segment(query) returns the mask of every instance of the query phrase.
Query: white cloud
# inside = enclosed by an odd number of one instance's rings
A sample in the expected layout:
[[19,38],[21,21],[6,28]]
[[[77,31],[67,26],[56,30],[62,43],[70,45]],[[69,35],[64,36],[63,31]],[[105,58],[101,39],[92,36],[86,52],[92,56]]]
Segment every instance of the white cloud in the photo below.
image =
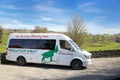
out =
[[3,28],[8,29],[26,29],[30,30],[34,29],[34,25],[24,24],[2,24]]
[[39,4],[41,5],[36,5],[33,7],[37,10],[41,11],[45,11],[56,12],[54,11],[59,12],[64,11],[62,9],[50,6],[43,5]]
[[34,9],[43,13],[43,12],[49,14],[49,15],[53,14],[57,15],[60,14],[64,14],[62,13],[66,12],[66,10],[59,8],[47,5],[43,5],[39,4],[38,5],[34,5],[33,7]]
[[[57,21],[58,20],[55,18],[52,19],[51,17],[47,17],[37,16],[41,19],[42,17],[44,20],[48,20],[46,21],[42,21],[42,23],[33,23],[35,24],[31,23],[30,25],[24,22],[17,19],[4,18],[0,18],[0,24],[4,25],[3,26],[3,28],[8,29],[34,29],[35,26],[38,25],[46,27],[50,30],[53,31],[62,31],[63,32],[67,30],[65,30],[66,28],[66,24],[63,24],[63,22],[66,21],[66,17],[65,20],[63,19],[58,19],[59,20]],[[52,22],[48,22],[51,20],[52,20]],[[57,23],[55,22],[59,22],[60,23]],[[54,23],[52,23],[53,21]]]
[[66,30],[66,25],[61,25],[53,24],[50,24],[46,25],[48,29],[48,30],[53,31],[59,31],[57,32],[61,31],[59,32],[65,32]]
[[94,19],[106,19],[108,17],[106,16],[98,16],[94,17]]
[[[2,27],[6,29],[22,29],[33,30],[36,25],[22,24],[2,24]],[[52,24],[48,24],[44,25],[40,25],[38,26],[43,26],[48,28],[48,30],[52,31],[65,32],[66,30],[66,25],[62,25]]]
[[[6,16],[6,15],[9,16],[18,16],[22,14],[17,13],[10,13],[4,12],[0,12],[0,14]],[[4,16],[4,18],[5,18],[5,17]]]
[[78,9],[83,11],[86,12],[98,13],[102,12],[102,10],[96,7],[96,3],[91,2],[88,2],[78,5]]
[[48,28],[48,30],[52,31],[61,32],[65,32],[66,30],[66,25],[62,25],[54,24],[51,23],[51,24],[44,25]]
[[16,10],[21,9],[16,7],[17,6],[11,5],[0,5],[0,8],[4,8],[14,10]]
[[0,14],[4,14],[4,12],[0,12]]
[[[66,13],[69,11],[56,7],[52,6],[54,5],[49,5],[43,4],[45,5],[38,4],[36,5],[33,6],[34,11],[35,9],[37,13],[41,15],[41,17],[40,15],[41,20],[46,21],[52,21],[58,23],[59,26],[59,24],[63,24],[67,21],[65,19],[63,22],[63,18],[66,18]],[[38,14],[38,16],[39,16],[39,15]],[[65,22],[64,23],[64,21],[65,21]]]
[[97,16],[95,17],[94,17],[91,19],[93,23],[94,22],[103,22],[107,20],[109,18],[106,16]]
[[96,34],[115,34],[120,33],[120,24],[116,25],[117,24],[109,25],[104,25],[98,24],[94,22],[88,22],[87,24],[86,22],[86,27],[89,33]]
[[0,24],[16,24],[21,23],[21,22],[15,19],[11,19],[7,17],[0,17]]
[[10,22],[17,24],[15,23],[19,23],[21,22],[15,19]]
[[40,18],[44,21],[52,21],[52,18],[46,17],[45,17]]

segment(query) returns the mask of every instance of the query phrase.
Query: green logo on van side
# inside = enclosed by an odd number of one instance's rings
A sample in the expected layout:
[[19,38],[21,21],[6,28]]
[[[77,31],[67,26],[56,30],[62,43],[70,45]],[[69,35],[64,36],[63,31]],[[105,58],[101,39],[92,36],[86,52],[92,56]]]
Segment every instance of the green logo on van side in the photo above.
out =
[[42,63],[46,63],[45,59],[48,58],[50,58],[50,62],[54,61],[53,60],[54,53],[57,53],[58,51],[58,46],[56,46],[54,50],[50,50],[42,54]]

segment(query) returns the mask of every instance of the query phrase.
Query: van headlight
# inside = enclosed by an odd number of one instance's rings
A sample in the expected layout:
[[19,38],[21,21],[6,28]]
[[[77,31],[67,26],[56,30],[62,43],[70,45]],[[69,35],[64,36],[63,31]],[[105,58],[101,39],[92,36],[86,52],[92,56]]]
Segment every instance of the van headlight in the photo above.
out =
[[83,55],[86,57],[84,58],[91,59],[91,56],[89,55]]

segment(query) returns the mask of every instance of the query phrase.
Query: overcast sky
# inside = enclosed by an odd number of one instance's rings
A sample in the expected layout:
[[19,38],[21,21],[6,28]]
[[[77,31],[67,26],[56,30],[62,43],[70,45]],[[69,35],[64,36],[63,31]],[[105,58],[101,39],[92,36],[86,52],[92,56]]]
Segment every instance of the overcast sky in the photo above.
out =
[[0,0],[0,24],[4,25],[3,26],[3,28],[5,28],[10,29],[8,28],[17,29],[34,29],[34,26],[37,25],[41,26],[46,27],[50,30],[57,31],[66,31],[66,28],[68,23],[73,15],[76,14],[81,15],[84,20],[84,22],[86,26],[88,32],[94,34],[113,34],[120,33],[120,0]]

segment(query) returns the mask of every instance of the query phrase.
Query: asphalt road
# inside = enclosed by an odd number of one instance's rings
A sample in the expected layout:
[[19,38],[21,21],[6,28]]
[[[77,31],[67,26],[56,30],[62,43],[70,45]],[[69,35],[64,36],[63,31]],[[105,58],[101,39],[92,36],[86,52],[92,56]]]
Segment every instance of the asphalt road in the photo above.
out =
[[15,63],[11,62],[13,63],[6,64],[4,65],[0,64],[0,80],[120,80],[120,57],[115,57],[117,58],[94,58],[93,60],[93,64],[89,66],[88,67],[87,69],[79,70],[73,70],[69,67],[63,66],[47,65],[37,64],[28,64],[25,66],[19,66]]

